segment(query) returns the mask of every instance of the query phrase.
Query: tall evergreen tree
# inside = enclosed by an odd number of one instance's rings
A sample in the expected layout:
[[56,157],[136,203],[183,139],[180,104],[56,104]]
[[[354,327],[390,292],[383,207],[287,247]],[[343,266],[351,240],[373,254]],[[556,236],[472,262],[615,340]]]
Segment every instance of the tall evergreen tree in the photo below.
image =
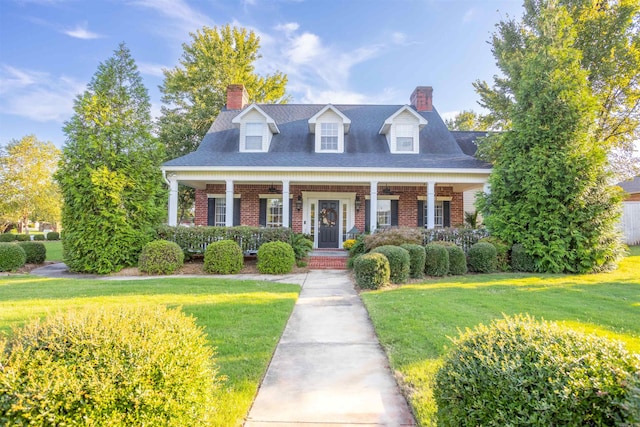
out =
[[[164,71],[165,79],[160,89],[163,95],[162,115],[159,120],[159,139],[165,147],[167,160],[185,155],[195,150],[198,146],[221,109],[225,106],[227,86],[231,84],[243,84],[248,92],[250,102],[265,103],[286,102],[285,89],[287,78],[283,73],[277,71],[272,75],[260,76],[255,71],[255,61],[260,58],[260,38],[252,31],[227,25],[219,28],[211,28],[205,27],[193,34],[191,43],[183,45],[184,52],[177,67]],[[181,185],[179,193],[180,219],[193,203],[194,190]]]
[[576,45],[576,31],[571,14],[558,0],[526,0],[527,12],[522,23],[510,21],[500,23],[493,41],[494,53],[505,76],[503,81],[510,89],[512,97],[506,112],[511,122],[510,130],[501,135],[500,150],[495,151],[494,169],[490,179],[491,193],[479,201],[485,216],[484,222],[493,234],[510,243],[521,243],[534,259],[537,270],[543,272],[586,272],[603,270],[613,266],[622,252],[616,229],[620,208],[620,195],[608,183],[607,147],[597,142],[599,104],[591,89],[588,71],[581,66],[582,52]]
[[85,92],[76,98],[73,117],[63,127],[67,140],[56,177],[60,185],[64,202],[62,213],[64,260],[72,272],[109,273],[135,264],[142,248],[151,238],[155,226],[164,218],[166,197],[159,166],[164,157],[162,146],[151,134],[152,126],[149,96],[128,48],[122,42],[111,58],[100,64]]

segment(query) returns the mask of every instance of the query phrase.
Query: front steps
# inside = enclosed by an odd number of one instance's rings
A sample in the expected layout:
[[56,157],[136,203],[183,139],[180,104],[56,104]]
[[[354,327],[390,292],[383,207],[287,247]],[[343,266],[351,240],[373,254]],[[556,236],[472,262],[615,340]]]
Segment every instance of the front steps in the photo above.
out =
[[310,252],[308,266],[310,270],[323,270],[328,269],[343,270],[347,269],[348,252],[341,249],[316,249]]

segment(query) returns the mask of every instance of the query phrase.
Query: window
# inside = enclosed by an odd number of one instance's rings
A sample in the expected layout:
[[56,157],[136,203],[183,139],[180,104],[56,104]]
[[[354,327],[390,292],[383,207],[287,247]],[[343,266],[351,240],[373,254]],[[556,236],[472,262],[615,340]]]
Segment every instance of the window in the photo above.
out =
[[322,123],[320,128],[321,132],[321,151],[333,151],[338,150],[338,123],[333,122],[331,123]]
[[226,198],[215,198],[215,203],[214,226],[226,226]]
[[402,125],[398,124],[400,125],[396,125],[396,152],[414,152],[414,125]]
[[391,204],[391,200],[377,200],[377,227],[379,228],[390,227],[392,224]]
[[263,123],[250,123],[252,122],[246,124],[245,133],[245,149],[249,150],[262,151],[262,145],[264,125]]
[[283,204],[282,199],[267,199],[266,225],[266,227],[281,227],[283,218]]
[[434,225],[437,228],[443,228],[444,210],[443,202],[438,200],[435,204],[435,208]]
[[[440,200],[435,202],[434,211],[434,227],[436,228],[451,227],[450,212],[450,201],[444,201]],[[422,221],[419,221],[419,226],[423,226],[426,227],[428,222],[428,208],[426,202],[419,202],[418,208],[422,210],[423,214]]]

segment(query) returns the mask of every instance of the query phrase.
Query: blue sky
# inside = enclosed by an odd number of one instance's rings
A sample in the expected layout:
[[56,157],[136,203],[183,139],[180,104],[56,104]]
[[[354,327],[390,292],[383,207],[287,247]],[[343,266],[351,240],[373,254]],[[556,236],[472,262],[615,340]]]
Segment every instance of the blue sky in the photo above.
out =
[[497,71],[488,41],[496,23],[506,16],[521,16],[520,0],[386,0],[243,0],[0,0],[0,146],[29,134],[62,147],[64,143],[63,123],[71,117],[74,97],[84,91],[99,64],[111,56],[121,41],[126,42],[138,66],[152,100],[152,114],[157,115],[160,109],[159,86],[162,82],[162,68],[175,68],[182,53],[182,44],[190,41],[189,33],[206,26],[236,25],[253,30],[261,37],[262,57],[255,65],[261,75],[279,70],[289,75],[288,92],[296,103],[349,103],[406,104],[415,86],[429,85],[434,87],[434,105],[445,117],[465,109],[480,110],[472,84],[476,79],[490,80]]

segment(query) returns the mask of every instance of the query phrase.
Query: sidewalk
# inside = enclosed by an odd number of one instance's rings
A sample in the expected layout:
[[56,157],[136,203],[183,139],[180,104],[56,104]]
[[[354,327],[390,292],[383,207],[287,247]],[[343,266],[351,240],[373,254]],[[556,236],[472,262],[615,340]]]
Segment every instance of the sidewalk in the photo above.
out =
[[415,425],[406,401],[400,392],[391,372],[385,355],[379,344],[363,304],[354,289],[346,271],[309,271],[298,301],[289,320],[247,419],[244,427],[307,426],[411,426]]

